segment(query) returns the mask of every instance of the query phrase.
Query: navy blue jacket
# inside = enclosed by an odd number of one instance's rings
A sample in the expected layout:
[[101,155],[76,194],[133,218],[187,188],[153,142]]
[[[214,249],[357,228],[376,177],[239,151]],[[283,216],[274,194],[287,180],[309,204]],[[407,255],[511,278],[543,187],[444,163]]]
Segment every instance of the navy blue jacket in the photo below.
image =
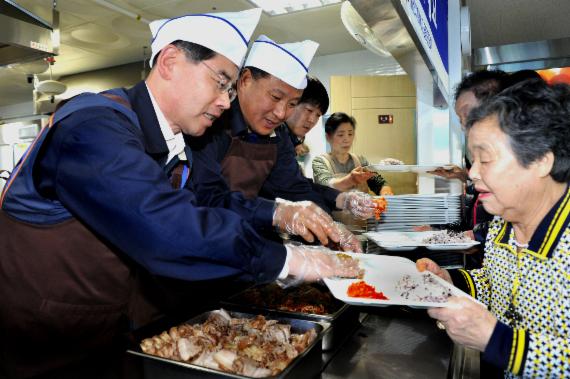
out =
[[74,216],[89,227],[104,240],[114,246],[154,274],[185,280],[207,280],[231,277],[244,280],[263,282],[275,280],[284,265],[286,253],[283,245],[261,238],[252,226],[235,213],[227,209],[199,207],[190,186],[177,190],[173,190],[163,169],[168,152],[145,83],[141,82],[127,92],[131,105],[139,120],[140,129],[121,114],[106,107],[92,107],[72,114],[58,123],[52,130],[36,163],[34,179],[35,186],[43,197],[58,200]]
[[[282,125],[276,129],[274,137],[261,136],[249,131],[240,109],[237,98],[229,110],[225,112],[203,136],[197,139],[187,140],[192,145],[194,161],[191,182],[199,204],[203,205],[229,208],[242,216],[256,227],[267,228],[271,227],[274,204],[273,200],[277,197],[293,201],[309,200],[314,202],[328,212],[335,208],[334,204],[338,191],[331,189],[315,188],[313,183],[303,175],[295,158],[295,151],[286,125]],[[277,144],[277,158],[273,169],[260,190],[259,197],[249,200],[245,199],[240,192],[232,192],[222,173],[221,163],[226,155],[231,144],[231,140],[235,135],[255,143],[272,143]],[[228,133],[228,124],[232,133]]]

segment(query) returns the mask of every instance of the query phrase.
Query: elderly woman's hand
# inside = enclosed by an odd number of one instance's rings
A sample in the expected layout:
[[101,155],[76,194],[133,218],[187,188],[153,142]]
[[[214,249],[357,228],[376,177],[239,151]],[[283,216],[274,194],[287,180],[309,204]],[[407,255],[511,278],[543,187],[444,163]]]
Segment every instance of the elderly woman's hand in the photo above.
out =
[[441,278],[452,284],[451,276],[447,270],[443,269],[435,262],[428,258],[422,258],[416,261],[416,267],[419,272],[427,271],[431,272]]
[[444,326],[447,333],[454,342],[482,352],[484,351],[490,339],[497,322],[497,318],[483,306],[465,297],[451,297],[448,301],[451,307],[445,308],[432,308],[428,310],[428,314],[433,318],[438,320]]

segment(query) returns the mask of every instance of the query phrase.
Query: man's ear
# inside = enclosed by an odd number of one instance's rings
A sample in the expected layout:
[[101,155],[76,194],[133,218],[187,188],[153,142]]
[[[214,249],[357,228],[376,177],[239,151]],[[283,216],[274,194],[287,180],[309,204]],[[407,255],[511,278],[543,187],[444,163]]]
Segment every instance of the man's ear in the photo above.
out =
[[242,70],[240,74],[237,82],[237,86],[238,90],[242,90],[249,86],[253,81],[254,79],[251,72],[248,68],[246,68]]
[[160,75],[163,79],[168,80],[172,79],[173,71],[177,61],[180,57],[180,54],[184,54],[176,46],[169,44],[161,50],[156,60],[155,65]]

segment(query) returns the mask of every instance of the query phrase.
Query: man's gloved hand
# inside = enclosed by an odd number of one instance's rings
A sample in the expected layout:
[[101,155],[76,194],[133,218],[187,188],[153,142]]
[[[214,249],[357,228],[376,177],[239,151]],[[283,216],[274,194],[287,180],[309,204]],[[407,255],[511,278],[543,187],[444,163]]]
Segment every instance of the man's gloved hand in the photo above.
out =
[[335,242],[339,242],[340,237],[337,228],[332,219],[328,214],[314,203],[310,201],[293,202],[277,198],[276,201],[276,207],[273,217],[273,225],[281,231],[294,235],[299,235],[309,242],[314,242],[315,236],[324,245],[329,244],[329,238]]
[[336,201],[337,208],[348,211],[356,217],[363,219],[368,219],[374,216],[375,212],[375,204],[373,200],[372,196],[360,191],[347,191],[349,192],[344,192],[338,195]]
[[358,239],[353,233],[349,231],[345,225],[341,223],[335,222],[335,225],[337,228],[340,239],[339,242],[340,248],[344,251],[348,251],[356,253],[362,253],[362,245]]
[[317,281],[323,278],[332,277],[339,277],[354,278],[359,276],[362,270],[360,268],[357,260],[340,258],[336,253],[327,248],[320,246],[309,246],[305,245],[285,244],[288,254],[288,278],[278,280],[278,284],[284,287],[288,287],[297,285],[303,282],[310,282]]

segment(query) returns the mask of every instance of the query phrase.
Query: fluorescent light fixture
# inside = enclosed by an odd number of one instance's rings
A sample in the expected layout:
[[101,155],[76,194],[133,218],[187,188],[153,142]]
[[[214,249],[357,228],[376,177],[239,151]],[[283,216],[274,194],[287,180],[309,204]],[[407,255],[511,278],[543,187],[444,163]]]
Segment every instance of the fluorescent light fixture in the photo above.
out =
[[258,7],[260,7],[271,16],[281,15],[284,14],[301,11],[314,8],[323,7],[329,5],[340,3],[343,0],[248,0]]

